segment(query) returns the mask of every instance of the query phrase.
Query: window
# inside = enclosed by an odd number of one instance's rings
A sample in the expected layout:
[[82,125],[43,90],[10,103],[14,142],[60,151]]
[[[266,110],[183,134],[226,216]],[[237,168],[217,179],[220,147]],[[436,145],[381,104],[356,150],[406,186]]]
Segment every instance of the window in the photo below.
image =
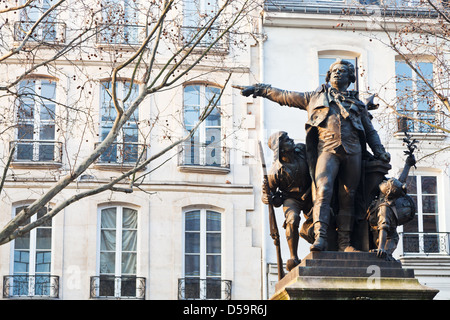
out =
[[56,89],[56,82],[52,80],[42,79],[28,79],[20,82],[18,90],[19,95],[16,114],[17,118],[16,139],[15,143],[16,147],[14,161],[23,161],[27,162],[31,161],[44,162],[61,162],[61,146],[55,139],[55,123],[56,105],[55,101]]
[[[413,71],[405,61],[400,60],[396,62],[396,86],[397,112],[405,116],[398,117],[398,131],[426,133],[435,132],[435,128],[427,124],[439,125],[439,120],[435,108],[435,103],[433,94],[424,80],[417,74]],[[411,62],[429,84],[433,84],[433,62]],[[414,119],[419,119],[427,123],[423,123]]]
[[320,55],[319,58],[319,85],[325,84],[326,83],[325,79],[328,71],[331,65],[339,58],[351,62],[355,68],[356,82],[351,84],[348,89],[349,90],[358,90],[358,60],[356,57],[352,58],[340,55],[332,56],[334,55]]
[[136,0],[102,0],[102,16],[104,23],[99,26],[99,31],[97,35],[97,43],[114,44],[123,44],[136,45],[140,43],[139,33],[145,29],[138,25],[139,2]]
[[204,27],[216,14],[218,10],[218,0],[183,0],[184,6],[184,16],[183,25],[186,27]]
[[222,244],[222,236],[221,232],[222,226],[221,213],[215,211],[204,209],[187,211],[184,216],[184,239],[185,243],[184,250],[184,295],[180,298],[187,299],[221,299],[222,285],[221,277],[222,269]]
[[[123,126],[118,136],[115,141],[100,157],[99,162],[110,164],[135,164],[138,160],[140,154],[143,150],[138,143],[138,138],[139,110],[136,108],[129,120]],[[100,134],[101,141],[103,141],[109,133],[117,116],[116,110],[114,106],[110,92],[112,88],[111,82],[102,82],[101,87]],[[128,97],[124,104],[125,110],[128,110],[132,101],[137,98],[139,87],[135,83],[131,86],[130,82],[124,81],[116,81],[118,100],[124,101]]]
[[439,226],[437,178],[437,176],[417,175],[407,177],[407,186],[408,194],[412,196],[416,205],[417,211],[416,218],[403,226],[403,245],[405,253],[440,253],[440,241]]
[[[24,8],[20,14],[20,21],[15,23],[15,40],[23,40],[26,34],[41,17],[46,12],[54,5],[57,3],[57,0],[38,0],[33,2],[33,4]],[[55,9],[48,14],[40,23],[40,24],[31,35],[31,40],[51,43],[60,42],[64,42],[65,36],[65,24],[57,22],[56,18],[57,16],[57,10]]]
[[[182,2],[184,6],[183,11],[183,30],[182,34],[183,38],[183,44],[189,47],[197,41],[204,27],[208,25],[212,19],[216,16],[219,9],[218,0],[186,0]],[[197,48],[206,48],[213,42],[214,42],[221,33],[220,22],[218,18],[201,40],[197,46]],[[226,51],[228,47],[228,41],[226,37],[224,37],[217,42],[212,50]]]
[[117,298],[132,297],[139,297],[143,296],[145,292],[139,291],[143,289],[140,282],[140,278],[136,276],[137,272],[137,242],[138,214],[136,210],[131,208],[121,206],[105,207],[100,210],[99,254],[98,263],[98,277],[94,277],[92,281],[95,285],[91,287],[91,297],[113,297]]
[[391,3],[395,4],[399,7],[416,7],[421,5],[422,4],[420,0],[391,0]]
[[[16,238],[13,242],[13,263],[12,267],[13,271],[12,284],[9,294],[11,296],[47,296],[58,297],[58,292],[57,281],[54,276],[51,276],[52,246],[52,223],[50,219],[42,225],[21,236]],[[47,209],[45,208],[38,211],[38,213],[20,224],[25,225],[33,222],[47,213]],[[15,214],[17,214],[27,206],[15,207]]]
[[199,120],[199,118],[206,107],[216,104],[214,109],[196,131],[192,137],[183,147],[183,154],[182,165],[211,166],[215,166],[219,167],[227,165],[224,155],[225,151],[221,146],[221,114],[219,109],[220,105],[220,95],[221,89],[216,87],[205,85],[189,85],[184,88],[184,123],[186,131],[191,131],[195,126]]

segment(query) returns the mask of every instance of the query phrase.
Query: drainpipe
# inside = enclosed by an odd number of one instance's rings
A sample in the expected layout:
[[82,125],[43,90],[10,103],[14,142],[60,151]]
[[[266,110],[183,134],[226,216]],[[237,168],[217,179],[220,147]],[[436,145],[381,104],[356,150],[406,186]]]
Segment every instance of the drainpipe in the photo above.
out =
[[[261,207],[262,238],[262,296],[263,300],[267,300],[267,291],[268,287],[267,276],[267,256],[266,258],[267,242],[266,244],[267,239],[266,235],[268,234],[268,223],[267,219],[268,215],[268,211],[267,206],[261,206]],[[260,14],[259,25],[259,33],[257,37],[259,48],[259,83],[264,83],[264,42],[267,38],[264,32],[263,28],[264,10],[262,10]],[[259,113],[260,117],[259,130],[259,137],[263,145],[266,140],[265,119],[265,99],[259,99],[259,104],[260,108]]]

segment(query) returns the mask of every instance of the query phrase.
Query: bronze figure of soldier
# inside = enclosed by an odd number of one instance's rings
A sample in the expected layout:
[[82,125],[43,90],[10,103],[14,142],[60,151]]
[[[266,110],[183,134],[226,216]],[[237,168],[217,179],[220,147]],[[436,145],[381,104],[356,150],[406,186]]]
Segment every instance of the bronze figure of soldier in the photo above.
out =
[[306,159],[306,145],[301,143],[295,144],[286,132],[281,131],[273,134],[269,137],[268,145],[274,154],[274,161],[268,175],[268,189],[263,188],[262,202],[268,205],[270,196],[270,202],[276,207],[283,205],[283,209],[285,217],[284,227],[286,231],[286,237],[290,253],[290,258],[285,265],[289,272],[300,263],[297,253],[299,237],[300,214],[302,210],[304,214],[308,214],[312,207],[311,192],[311,181],[308,167]]
[[[300,92],[290,91],[273,88],[269,85],[261,84],[244,87],[240,93],[245,96],[263,97],[282,105],[297,108],[308,111],[308,119],[305,125],[306,137],[307,158],[312,181],[313,201],[314,243],[310,246],[310,251],[320,251],[327,250],[327,231],[331,216],[331,204],[333,192],[337,192],[338,204],[339,209],[336,213],[336,221],[338,249],[342,251],[355,251],[350,238],[354,222],[355,200],[355,194],[360,181],[362,162],[362,158],[366,153],[366,142],[370,147],[375,158],[386,162],[390,162],[390,155],[385,150],[376,131],[373,126],[366,105],[360,101],[356,91],[347,91],[348,86],[356,80],[355,68],[349,61],[338,60],[331,65],[326,77],[326,83],[314,92]],[[338,190],[334,190],[336,178]]]

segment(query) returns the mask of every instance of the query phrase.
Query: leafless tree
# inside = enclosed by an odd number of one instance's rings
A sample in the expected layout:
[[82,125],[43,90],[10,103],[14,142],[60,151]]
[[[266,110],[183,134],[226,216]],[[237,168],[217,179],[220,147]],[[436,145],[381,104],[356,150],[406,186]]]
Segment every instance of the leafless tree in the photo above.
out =
[[[106,152],[115,141],[125,124],[133,120],[133,114],[145,99],[162,91],[171,90],[186,81],[197,67],[214,66],[215,70],[230,74],[221,85],[225,87],[232,74],[232,69],[224,65],[220,56],[211,54],[222,44],[232,42],[235,49],[246,44],[242,41],[245,31],[242,27],[249,15],[258,5],[257,1],[245,0],[203,1],[203,5],[199,5],[196,0],[127,1],[132,8],[125,8],[121,0],[29,0],[24,1],[0,1],[0,63],[6,74],[0,82],[0,98],[11,106],[3,111],[0,121],[2,136],[11,138],[16,127],[15,120],[17,114],[28,110],[17,110],[17,106],[26,104],[27,99],[52,100],[42,93],[20,90],[20,84],[32,75],[45,73],[51,81],[52,77],[68,79],[77,85],[78,95],[67,98],[69,102],[51,101],[67,111],[61,115],[61,128],[68,125],[75,126],[81,132],[94,131],[93,108],[84,104],[92,99],[92,90],[95,81],[84,66],[98,64],[99,68],[108,68],[110,86],[105,88],[113,104],[115,115],[109,132],[91,153],[68,156],[70,170],[36,200],[18,213],[0,231],[0,244],[5,244],[51,219],[69,205],[79,200],[108,190],[116,192],[133,192],[142,177],[142,170],[151,163],[190,138],[198,127],[214,109],[218,97],[212,98],[195,125],[184,137],[173,137],[169,144],[147,159],[141,154],[133,167],[123,172],[109,182],[88,190],[78,192],[69,198],[52,205],[48,212],[31,223],[24,222],[50,203],[60,193],[90,168],[100,156]],[[1,192],[15,149],[3,156],[4,169],[0,186]],[[118,85],[125,77],[130,84],[124,94],[118,94]],[[190,16],[182,17],[183,7],[187,2],[191,6]],[[158,126],[159,118],[144,120],[149,127]],[[131,90],[134,83],[139,83],[142,88],[137,95]],[[59,66],[68,64],[72,66],[70,74]],[[187,29],[185,24],[188,18],[192,20]],[[80,141],[79,150],[83,147]]]

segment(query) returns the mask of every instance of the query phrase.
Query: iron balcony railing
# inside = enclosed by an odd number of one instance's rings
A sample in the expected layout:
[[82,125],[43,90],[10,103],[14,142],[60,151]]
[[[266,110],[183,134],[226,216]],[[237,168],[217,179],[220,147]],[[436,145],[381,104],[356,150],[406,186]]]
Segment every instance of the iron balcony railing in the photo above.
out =
[[232,286],[232,280],[223,280],[215,278],[199,279],[201,278],[178,278],[178,300],[231,300]]
[[185,143],[180,145],[179,144],[178,163],[179,166],[202,166],[207,167],[230,168],[230,160],[229,149],[220,145],[215,143],[207,145],[208,144],[197,144],[189,141]]
[[403,254],[406,255],[423,254],[427,255],[432,254],[446,255],[450,255],[450,242],[449,232],[406,232],[404,233],[399,233],[400,237],[400,242],[399,247],[403,248]]
[[62,164],[62,142],[50,140],[28,140],[24,139],[22,140],[18,140],[10,141],[10,150],[15,147],[13,156],[12,161],[14,163],[51,163]]
[[443,131],[439,128],[444,128],[445,124],[445,118],[443,114],[439,112],[433,111],[404,110],[399,111],[403,116],[397,116],[398,131],[402,132],[421,133],[438,133]]
[[145,26],[133,24],[116,24],[113,23],[109,24],[98,24],[96,31],[96,44],[119,45],[140,45],[146,37],[146,32],[147,30]]
[[90,298],[97,299],[133,299],[144,300],[146,291],[146,277],[127,276],[99,275],[101,276],[92,276],[90,279]]
[[50,298],[55,299],[59,298],[59,276],[51,275],[7,275],[3,277],[3,298]]
[[[62,22],[55,22],[43,21],[35,28],[33,33],[30,36],[29,40],[37,42],[42,42],[52,44],[65,43],[66,39],[66,24]],[[36,22],[34,21],[16,21],[14,24],[14,41],[22,41],[26,36]]]
[[384,16],[411,16],[435,18],[440,15],[429,6],[418,0],[356,0],[329,1],[323,0],[271,0],[265,2],[265,10],[271,12],[288,12],[316,14],[355,15],[371,15],[375,13]]
[[[116,165],[135,165],[136,163],[140,163],[146,160],[146,145],[138,143],[130,142],[118,142],[111,144],[106,150],[97,160],[97,164]],[[99,142],[95,144],[96,148],[101,142]]]
[[[226,30],[218,28],[210,28],[195,47],[194,49],[203,50],[207,48],[214,43],[214,44],[211,48],[211,52],[222,53],[227,53],[229,49],[229,34],[227,31],[222,37],[221,35]],[[179,45],[183,47],[189,48],[193,47],[199,38],[203,34],[203,30],[201,27],[185,26],[181,26],[179,34],[180,36],[179,41]]]

